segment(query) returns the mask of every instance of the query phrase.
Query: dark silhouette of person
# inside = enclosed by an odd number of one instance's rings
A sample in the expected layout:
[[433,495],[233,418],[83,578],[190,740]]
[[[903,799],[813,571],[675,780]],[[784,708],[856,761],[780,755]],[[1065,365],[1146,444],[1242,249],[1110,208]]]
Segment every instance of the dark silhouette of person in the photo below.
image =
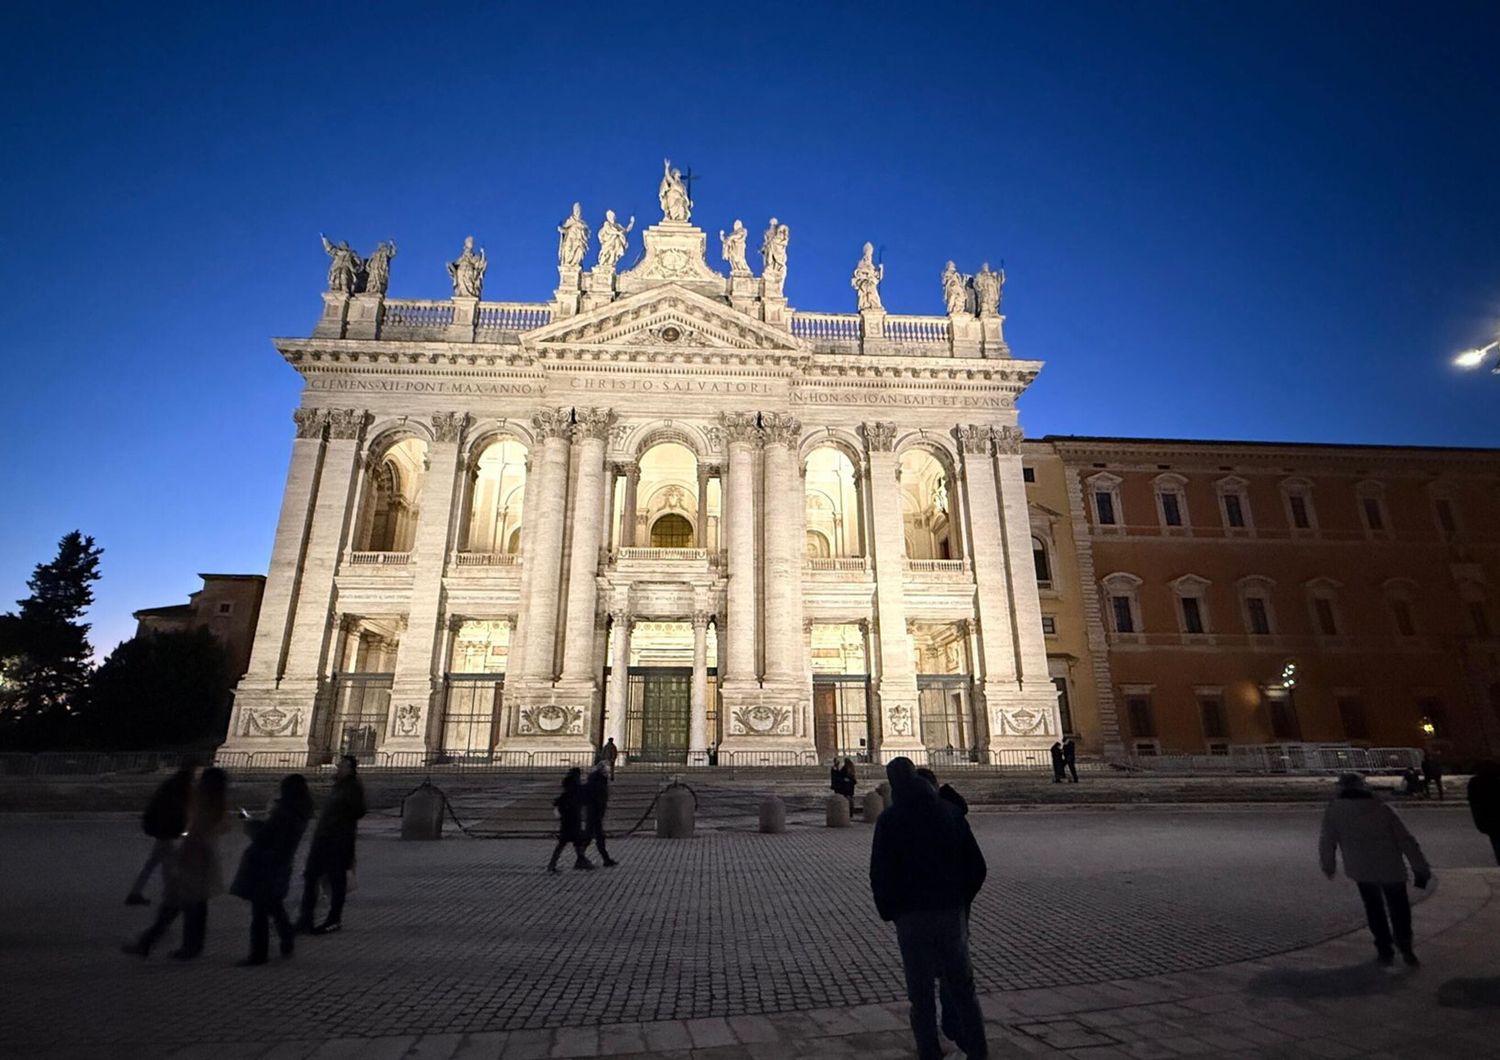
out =
[[1063,749],[1061,743],[1055,741],[1049,750],[1050,754],[1054,783],[1062,783],[1064,778],[1065,761]]
[[[143,906],[151,903],[143,894],[152,874],[168,860],[186,828],[196,766],[192,758],[185,758],[175,773],[156,788],[142,816],[142,831],[154,841],[147,859],[127,894],[124,904]],[[164,884],[166,870],[163,866]]]
[[1429,796],[1431,789],[1435,787],[1439,801],[1444,800],[1443,773],[1443,768],[1440,758],[1434,753],[1424,753],[1421,763],[1424,797]]
[[1393,941],[1409,967],[1420,963],[1414,951],[1406,866],[1409,862],[1416,887],[1425,889],[1432,873],[1419,845],[1397,814],[1371,791],[1360,774],[1348,773],[1339,776],[1336,794],[1325,811],[1319,841],[1320,866],[1325,875],[1333,880],[1336,868],[1335,850],[1342,852],[1345,875],[1357,884],[1381,964],[1390,965],[1394,959]]
[[596,763],[585,782],[583,795],[585,819],[585,833],[584,850],[590,841],[594,843],[605,867],[614,867],[619,863],[607,853],[605,828],[604,824],[609,796],[609,781],[607,761],[602,760]]
[[971,1058],[987,1058],[988,1050],[968,952],[968,908],[984,883],[986,863],[966,820],[957,808],[940,798],[932,786],[917,775],[913,761],[899,756],[886,766],[894,802],[877,818],[870,859],[870,880],[877,911],[882,920],[895,922],[911,1008],[910,1021],[920,1060],[939,1060],[942,1056],[933,987],[935,979],[944,991],[945,1006],[954,1009],[953,1019],[944,1018],[960,1048]]
[[124,947],[124,952],[145,957],[180,913],[183,919],[181,946],[169,955],[176,959],[191,959],[200,955],[205,945],[208,901],[224,891],[223,873],[219,852],[219,840],[228,827],[225,815],[228,779],[224,770],[212,767],[204,771],[191,798],[185,835],[169,854],[163,866],[165,881],[162,901],[154,921],[135,942]]
[[1069,737],[1064,740],[1062,747],[1063,761],[1073,783],[1078,783],[1078,775],[1076,765],[1076,745],[1073,738]]
[[251,903],[251,948],[249,956],[239,963],[244,967],[267,963],[270,925],[275,924],[283,958],[293,954],[295,933],[284,907],[284,899],[289,891],[295,855],[308,822],[313,815],[314,805],[306,780],[300,773],[283,777],[266,820],[252,819],[245,823],[250,842],[242,857],[231,892]]
[[934,771],[929,768],[923,767],[916,770],[917,775],[928,782],[942,799],[955,807],[962,815],[967,815],[968,809],[967,800],[950,785],[945,783],[940,783]]
[[1466,793],[1472,816],[1477,830],[1489,838],[1497,864],[1500,865],[1500,762],[1486,761],[1478,765],[1467,786]]
[[618,748],[613,737],[609,737],[602,751],[603,760],[608,764],[609,779],[614,780],[616,764],[619,752]]
[[[304,870],[304,880],[297,929],[301,933],[327,934],[340,930],[342,913],[347,893],[348,875],[354,868],[358,821],[367,813],[363,786],[357,772],[357,760],[350,754],[340,758],[332,787],[319,815],[314,829]],[[327,917],[321,925],[313,925],[321,885],[325,880],[328,886],[330,901]]]
[[586,839],[582,824],[583,798],[582,773],[581,768],[573,767],[565,775],[562,782],[562,792],[552,803],[559,818],[558,839],[547,868],[547,872],[556,873],[559,858],[566,846],[573,845],[576,855],[574,868],[580,870],[591,870],[596,867],[585,857]]
[[[960,814],[966,816],[968,812],[968,802],[950,784],[940,783],[934,771],[929,768],[923,767],[916,770],[917,775],[931,785],[942,800],[956,808]],[[959,1031],[956,1005],[952,999],[945,984],[939,983],[939,1001],[941,1009],[941,1027],[943,1035],[953,1041],[958,1041]],[[965,918],[967,919],[969,911],[966,905]]]
[[842,765],[838,764],[836,759],[830,770],[830,788],[834,793],[843,797],[849,802],[851,815],[854,807],[854,798],[856,790],[856,775],[854,766],[851,758],[846,757]]
[[1417,770],[1409,766],[1402,772],[1402,779],[1404,787],[1404,794],[1408,796],[1414,796],[1420,793],[1425,794],[1427,790],[1426,782]]

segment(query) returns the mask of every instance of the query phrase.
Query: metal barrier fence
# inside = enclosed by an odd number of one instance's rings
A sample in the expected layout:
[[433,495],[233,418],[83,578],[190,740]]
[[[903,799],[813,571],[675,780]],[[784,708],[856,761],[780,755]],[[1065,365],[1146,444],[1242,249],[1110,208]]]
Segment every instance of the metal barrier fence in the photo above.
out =
[[[1158,775],[1322,775],[1351,772],[1395,774],[1420,766],[1422,752],[1415,748],[1362,748],[1345,745],[1281,744],[1273,745],[1232,745],[1227,755],[1181,754],[1134,755],[1106,758],[1080,757],[1075,764],[1080,773]],[[417,772],[455,775],[531,771],[548,773],[577,766],[588,768],[594,760],[593,752],[499,750],[491,752],[436,753],[420,751],[374,752],[356,756],[365,767],[396,772]],[[151,774],[176,769],[184,751],[118,753],[92,752],[0,753],[0,777],[119,776]],[[814,751],[725,751],[712,756],[696,755],[680,762],[621,762],[631,773],[750,772],[767,769],[817,769],[827,765]],[[933,751],[928,758],[933,768],[971,773],[1049,772],[1052,767],[1048,749],[1007,749],[991,752],[988,761],[976,761],[961,752]],[[332,770],[331,757],[302,751],[221,752],[213,756],[214,765],[240,773]],[[863,764],[879,766],[882,755],[866,755]]]

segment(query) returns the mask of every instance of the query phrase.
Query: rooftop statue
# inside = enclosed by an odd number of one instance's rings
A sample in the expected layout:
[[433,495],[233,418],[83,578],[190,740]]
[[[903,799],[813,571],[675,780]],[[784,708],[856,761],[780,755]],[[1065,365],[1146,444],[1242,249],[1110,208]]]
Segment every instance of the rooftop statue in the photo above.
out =
[[883,278],[883,265],[876,265],[873,260],[874,246],[868,242],[863,246],[863,254],[851,277],[851,285],[857,293],[858,311],[883,310],[878,288]]
[[483,249],[476,255],[473,248],[474,239],[471,235],[464,240],[463,252],[457,260],[448,264],[448,270],[453,283],[455,297],[481,298],[483,278],[487,263]]
[[387,292],[389,280],[390,262],[397,254],[396,244],[392,241],[381,241],[365,262],[365,278],[364,289],[367,293],[383,295]]
[[746,259],[746,244],[748,233],[741,220],[736,219],[728,236],[722,229],[719,233],[722,245],[722,258],[730,264],[731,276],[748,276],[752,274]]
[[787,251],[790,235],[788,226],[779,223],[776,217],[772,217],[764,234],[760,252],[763,259],[763,275],[766,287],[765,294],[776,297],[781,296],[787,265]]
[[998,273],[992,272],[987,261],[972,281],[977,303],[979,317],[993,317],[998,315],[1005,277],[1003,269]]
[[331,259],[328,275],[328,291],[351,294],[356,291],[358,284],[358,277],[364,263],[345,241],[335,244],[328,240],[326,236],[320,236],[325,251]]
[[628,245],[627,234],[634,228],[635,219],[633,215],[625,226],[620,225],[613,210],[606,210],[606,218],[600,229],[599,238],[598,268],[612,270],[623,257]]
[[557,230],[560,234],[559,251],[559,265],[567,269],[579,269],[587,250],[591,231],[581,214],[581,204],[575,201],[570,215]]
[[692,205],[679,170],[672,168],[668,159],[664,159],[664,172],[659,191],[659,199],[664,221],[689,222]]
[[950,260],[946,265],[942,275],[943,296],[947,313],[951,316],[963,315],[970,312],[970,279],[958,271],[954,262]]

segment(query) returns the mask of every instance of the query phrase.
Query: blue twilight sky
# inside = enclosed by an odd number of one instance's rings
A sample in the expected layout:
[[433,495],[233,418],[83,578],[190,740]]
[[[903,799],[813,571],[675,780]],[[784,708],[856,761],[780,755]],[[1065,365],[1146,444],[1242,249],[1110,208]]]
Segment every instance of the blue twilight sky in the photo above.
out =
[[11,3],[0,45],[0,122],[0,412],[10,432],[0,539],[0,609],[70,528],[93,534],[107,551],[93,619],[100,654],[132,631],[131,609],[183,601],[201,572],[264,572],[277,516],[300,383],[268,340],[311,330],[325,276],[320,231],[367,251],[381,238],[395,238],[394,296],[447,297],[446,262],[470,232],[490,251],[489,298],[544,301],[555,284],[555,226],[577,198],[595,228],[606,206],[651,222],[662,156],[699,172],[694,220],[712,232],[742,217],[756,238],[772,213],[792,226],[788,296],[801,309],[853,310],[848,276],[865,239],[884,249],[888,309],[937,314],[943,262],[1006,264],[1007,335],[1018,355],[1049,363],[1021,406],[1027,432],[1472,445],[1500,445],[1500,379],[1451,370],[1449,355],[1490,335],[1500,317],[1500,13],[1495,3],[1216,2],[607,4],[65,4]]

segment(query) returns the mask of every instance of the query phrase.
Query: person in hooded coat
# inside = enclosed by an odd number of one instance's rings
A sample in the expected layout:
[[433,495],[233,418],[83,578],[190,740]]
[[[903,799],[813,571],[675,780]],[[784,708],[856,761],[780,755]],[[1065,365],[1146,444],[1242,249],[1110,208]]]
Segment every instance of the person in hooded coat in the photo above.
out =
[[591,870],[596,867],[584,856],[587,842],[582,823],[583,800],[582,770],[575,766],[566,773],[562,782],[562,792],[552,803],[559,817],[558,840],[548,865],[548,872],[555,874],[559,857],[567,846],[573,845],[576,855],[574,869]]
[[[340,930],[342,913],[347,893],[348,875],[354,866],[358,821],[367,813],[364,790],[357,771],[357,760],[351,755],[344,755],[339,762],[334,782],[317,820],[304,870],[304,883],[297,929],[301,933],[327,934]],[[314,921],[320,886],[326,879],[331,903],[324,923],[315,927]]]
[[1333,880],[1336,870],[1336,851],[1342,853],[1345,876],[1356,882],[1381,964],[1390,965],[1398,948],[1408,966],[1420,964],[1414,952],[1409,897],[1406,887],[1408,862],[1416,885],[1425,889],[1432,873],[1419,845],[1397,814],[1371,791],[1360,774],[1350,773],[1339,776],[1337,790],[1324,813],[1319,842],[1320,865],[1325,875]]
[[[190,800],[193,794],[195,765],[192,759],[185,759],[177,771],[158,786],[148,803],[142,818],[142,829],[153,841],[150,853],[124,900],[126,905],[150,905],[144,891],[153,873],[169,860],[186,827]],[[164,886],[167,869],[163,866]]]
[[873,896],[880,919],[895,922],[911,1008],[910,1020],[920,1060],[939,1060],[942,1056],[933,986],[941,982],[945,997],[957,1011],[951,1023],[956,1042],[971,1059],[988,1056],[982,1015],[977,999],[968,949],[968,908],[982,886],[987,871],[984,857],[963,815],[917,775],[913,761],[899,756],[886,766],[894,802],[877,819],[871,850],[870,877]]
[[1489,761],[1480,764],[1468,783],[1466,793],[1472,816],[1477,830],[1487,836],[1492,846],[1497,865],[1500,865],[1500,763]]
[[1049,751],[1053,773],[1054,783],[1063,783],[1065,774],[1065,761],[1063,748],[1061,742],[1054,742]]
[[230,893],[251,902],[251,953],[240,965],[246,966],[263,965],[268,959],[270,923],[276,924],[282,957],[291,957],[294,946],[294,929],[284,907],[284,900],[290,888],[294,860],[302,836],[313,813],[314,805],[306,780],[300,773],[283,777],[267,819],[246,821],[246,830],[250,840],[239,865]]

